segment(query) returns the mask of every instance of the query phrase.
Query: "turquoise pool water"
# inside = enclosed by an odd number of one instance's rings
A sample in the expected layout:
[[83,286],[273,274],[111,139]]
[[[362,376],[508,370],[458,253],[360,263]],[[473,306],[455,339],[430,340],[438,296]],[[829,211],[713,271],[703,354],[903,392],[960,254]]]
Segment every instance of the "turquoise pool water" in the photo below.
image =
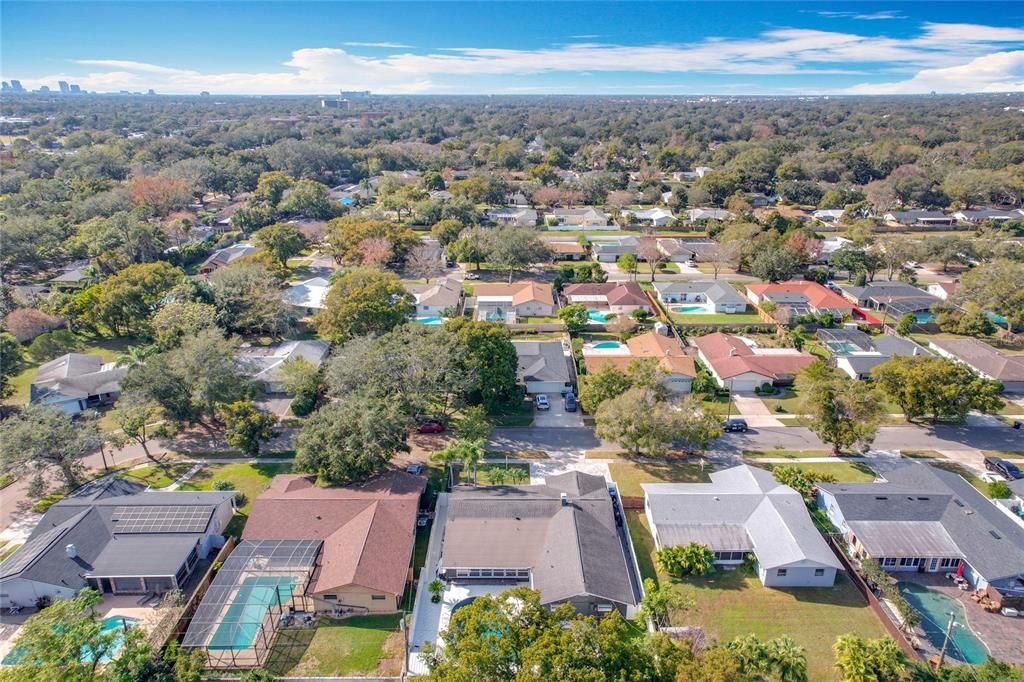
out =
[[852,353],[858,350],[857,347],[850,343],[846,342],[825,342],[826,347],[835,353]]
[[297,580],[290,576],[252,576],[244,580],[231,604],[223,616],[222,622],[212,636],[208,648],[219,650],[239,650],[249,648],[252,644],[270,607],[278,602],[278,590],[282,604],[291,599]]
[[414,321],[421,324],[432,325],[438,325],[443,324],[444,318],[437,316],[425,316],[414,318]]
[[954,628],[947,654],[953,658],[974,665],[984,662],[988,656],[987,648],[974,634],[969,627],[961,604],[942,593],[915,583],[900,583],[899,587],[902,594],[921,616],[923,628],[930,643],[937,648],[941,648],[949,618],[949,613],[954,611],[959,627]]
[[608,317],[603,311],[594,309],[588,309],[588,316],[591,321],[603,323],[607,321]]
[[[99,659],[101,663],[107,663],[115,658],[124,645],[124,632],[135,627],[139,624],[139,619],[117,616],[113,616],[104,619],[102,623],[101,632],[106,635],[116,630],[109,652],[103,655]],[[17,665],[25,653],[16,647],[2,660],[2,665]],[[92,663],[95,657],[95,652],[87,645],[81,645],[80,650],[80,660],[84,663]]]
[[914,313],[915,318],[917,322],[922,324],[927,323],[934,321],[936,317],[933,313],[929,312],[925,312],[921,313]]
[[989,320],[996,324],[1001,325],[1006,325],[1007,321],[1006,317],[990,311],[986,311],[985,314]]
[[613,341],[606,341],[604,342],[600,342],[594,345],[593,348],[598,349],[618,349],[623,347],[623,344]]
[[705,306],[699,305],[676,305],[670,307],[670,311],[682,314],[709,314],[710,312]]

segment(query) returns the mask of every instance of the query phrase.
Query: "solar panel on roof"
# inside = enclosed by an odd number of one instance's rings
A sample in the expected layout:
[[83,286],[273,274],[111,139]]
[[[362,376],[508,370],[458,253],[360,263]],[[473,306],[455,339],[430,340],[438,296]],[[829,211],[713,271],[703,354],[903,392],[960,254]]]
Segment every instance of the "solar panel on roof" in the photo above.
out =
[[150,533],[201,533],[206,529],[214,509],[208,506],[122,506],[115,508],[112,517],[115,534]]
[[6,578],[19,573],[26,569],[43,552],[55,541],[67,531],[67,527],[62,525],[46,532],[27,542],[17,551],[0,564],[0,578]]

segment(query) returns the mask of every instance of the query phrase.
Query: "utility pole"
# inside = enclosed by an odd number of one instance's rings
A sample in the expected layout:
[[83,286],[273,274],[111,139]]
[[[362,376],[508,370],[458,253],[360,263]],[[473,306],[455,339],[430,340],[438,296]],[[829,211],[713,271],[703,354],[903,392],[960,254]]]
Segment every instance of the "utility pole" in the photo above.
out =
[[936,670],[940,670],[943,664],[949,642],[953,628],[956,626],[955,616],[955,612],[950,612],[950,619],[945,634],[943,643],[938,661],[937,660]]

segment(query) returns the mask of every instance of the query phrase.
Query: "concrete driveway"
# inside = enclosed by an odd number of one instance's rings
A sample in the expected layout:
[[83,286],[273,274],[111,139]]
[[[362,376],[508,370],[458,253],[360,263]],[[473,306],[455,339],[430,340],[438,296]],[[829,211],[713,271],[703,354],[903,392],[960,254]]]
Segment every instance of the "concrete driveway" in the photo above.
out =
[[578,428],[583,426],[582,416],[578,408],[576,412],[565,412],[564,407],[564,400],[560,394],[547,394],[551,406],[549,410],[535,410],[533,427],[560,428]]

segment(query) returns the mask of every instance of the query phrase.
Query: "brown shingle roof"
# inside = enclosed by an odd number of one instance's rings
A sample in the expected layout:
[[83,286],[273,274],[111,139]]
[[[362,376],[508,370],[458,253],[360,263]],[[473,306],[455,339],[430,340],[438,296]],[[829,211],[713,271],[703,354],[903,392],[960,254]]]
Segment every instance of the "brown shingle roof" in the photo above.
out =
[[658,359],[659,365],[669,373],[696,377],[695,363],[691,357],[687,356],[677,341],[652,331],[631,338],[626,342],[633,357],[653,357]]
[[477,284],[474,288],[475,297],[486,296],[511,297],[512,305],[520,305],[534,301],[553,306],[554,300],[550,284],[528,281],[524,281],[507,284]]
[[650,300],[637,282],[608,282],[606,283],[587,283],[575,284],[564,287],[563,292],[570,301],[573,296],[606,296],[609,305],[651,306]]
[[404,591],[414,540],[415,521],[420,497],[425,488],[425,479],[398,471],[388,471],[360,486],[318,487],[311,478],[297,475],[277,476],[266,491],[256,499],[243,533],[245,540],[304,539],[322,539],[324,543],[319,567],[310,586],[311,593],[329,592],[352,584],[397,595]]
[[930,341],[931,345],[957,358],[969,366],[984,374],[1001,381],[1024,381],[1024,355],[1012,355],[1001,352],[989,344],[976,339],[938,339]]
[[750,372],[774,379],[784,375],[792,375],[815,362],[816,358],[812,355],[804,353],[797,354],[763,355],[755,354],[754,350],[734,336],[718,332],[694,338],[693,342],[712,366],[715,372],[720,378],[725,379]]
[[804,296],[810,305],[817,309],[845,309],[852,310],[854,305],[842,297],[818,283],[811,281],[790,281],[772,284],[751,284],[747,286],[747,290],[762,297],[766,294],[772,295],[787,294],[800,294]]

